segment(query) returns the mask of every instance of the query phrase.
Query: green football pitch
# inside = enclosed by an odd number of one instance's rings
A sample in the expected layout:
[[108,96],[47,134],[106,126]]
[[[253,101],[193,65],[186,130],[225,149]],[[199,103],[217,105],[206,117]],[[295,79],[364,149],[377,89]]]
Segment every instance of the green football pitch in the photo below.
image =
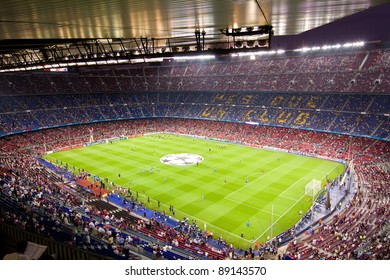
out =
[[[82,169],[123,187],[129,187],[134,192],[138,192],[140,200],[149,208],[169,212],[169,206],[173,205],[175,209],[175,217],[179,219],[186,217],[197,222],[199,227],[213,233],[214,237],[222,236],[226,241],[244,249],[257,241],[262,242],[290,228],[300,219],[299,211],[307,211],[312,203],[312,197],[305,194],[305,186],[313,179],[321,180],[324,186],[327,177],[333,179],[344,171],[344,165],[336,162],[309,157],[261,149],[240,145],[210,140],[167,134],[152,134],[145,136],[53,153],[43,157],[54,163],[58,162],[67,163],[71,169]],[[158,209],[157,201],[161,201]],[[149,203],[147,197],[151,198]]]

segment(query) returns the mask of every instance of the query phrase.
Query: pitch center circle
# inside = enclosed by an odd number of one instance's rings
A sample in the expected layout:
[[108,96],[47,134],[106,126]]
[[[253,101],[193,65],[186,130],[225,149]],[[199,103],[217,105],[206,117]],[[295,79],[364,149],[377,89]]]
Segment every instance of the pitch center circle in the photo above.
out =
[[198,164],[204,160],[205,159],[201,156],[196,154],[185,153],[182,153],[178,154],[170,154],[160,158],[160,162],[161,162],[168,165],[179,166],[184,166]]

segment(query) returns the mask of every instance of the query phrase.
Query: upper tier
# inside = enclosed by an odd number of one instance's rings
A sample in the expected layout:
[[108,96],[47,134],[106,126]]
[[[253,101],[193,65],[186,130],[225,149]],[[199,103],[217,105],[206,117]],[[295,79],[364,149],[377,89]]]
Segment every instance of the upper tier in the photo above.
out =
[[123,92],[164,91],[246,91],[267,92],[271,91],[300,92],[324,92],[328,93],[339,92],[374,92],[379,93],[390,92],[390,50],[383,50],[351,52],[339,52],[308,54],[304,53],[262,56],[252,60],[248,58],[233,57],[229,59],[197,62],[165,62],[157,64],[144,64],[120,66],[104,66],[74,69],[67,73],[35,72],[12,74],[4,74],[0,76],[0,95],[64,93],[94,93],[98,92],[113,93]]
[[389,140],[390,88],[390,50],[371,50],[373,51],[314,53],[298,53],[259,57],[255,60],[237,57],[222,61],[184,62],[166,62],[158,64],[146,64],[119,66],[110,66],[74,69],[66,73],[36,72],[0,75],[0,136],[44,127],[112,120],[157,117],[173,117],[196,118],[243,122],[258,122],[259,124],[292,127],[364,136]]

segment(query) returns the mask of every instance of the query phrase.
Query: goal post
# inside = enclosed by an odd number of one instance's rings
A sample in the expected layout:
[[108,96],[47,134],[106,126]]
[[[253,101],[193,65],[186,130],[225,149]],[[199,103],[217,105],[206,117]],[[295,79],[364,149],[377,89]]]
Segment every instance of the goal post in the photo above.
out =
[[314,179],[308,183],[305,187],[305,195],[309,195],[313,197],[316,196],[321,189],[321,181],[319,180]]

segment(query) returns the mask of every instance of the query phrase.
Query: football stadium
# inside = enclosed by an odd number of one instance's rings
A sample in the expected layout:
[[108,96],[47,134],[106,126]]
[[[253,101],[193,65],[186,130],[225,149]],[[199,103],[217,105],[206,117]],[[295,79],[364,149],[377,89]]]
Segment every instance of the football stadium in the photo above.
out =
[[18,0],[1,12],[0,69],[0,259],[117,260],[389,260],[390,136],[390,38],[387,30],[390,5],[387,1],[360,1],[357,6],[340,0],[317,5],[307,1],[224,1],[86,1],[53,5],[34,0],[28,1],[30,5]]

